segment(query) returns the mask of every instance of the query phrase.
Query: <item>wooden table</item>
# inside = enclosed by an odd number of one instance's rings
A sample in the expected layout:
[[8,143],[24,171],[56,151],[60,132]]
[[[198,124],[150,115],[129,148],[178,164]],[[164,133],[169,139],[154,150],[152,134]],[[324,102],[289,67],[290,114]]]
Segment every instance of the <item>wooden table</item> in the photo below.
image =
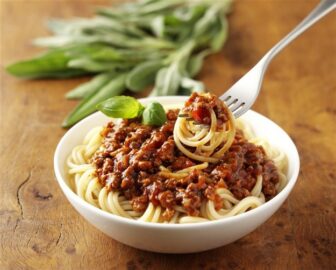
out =
[[[181,255],[168,255],[145,252],[128,247],[109,238],[89,224],[75,212],[63,195],[55,180],[52,161],[56,145],[65,131],[60,126],[61,121],[74,106],[75,102],[64,100],[64,93],[86,79],[63,80],[59,81],[47,80],[25,81],[16,79],[3,72],[3,66],[16,60],[34,55],[38,50],[30,44],[30,39],[48,34],[43,22],[52,17],[66,17],[90,15],[95,5],[110,2],[101,0],[93,1],[1,0],[1,34],[1,133],[0,230],[1,236],[0,269],[252,269],[336,269],[336,198],[336,135],[336,79],[335,75],[336,65],[335,53],[336,47],[336,14],[331,14],[309,30],[275,59],[267,72],[262,92],[253,109],[275,121],[289,133],[299,149],[302,165],[298,182],[289,198],[276,214],[255,231],[237,242],[214,250],[197,254]],[[222,52],[207,59],[200,77],[212,91],[219,94],[246,72],[273,45],[298,23],[316,4],[317,0],[247,0],[235,2],[234,12],[230,17],[230,38]]]

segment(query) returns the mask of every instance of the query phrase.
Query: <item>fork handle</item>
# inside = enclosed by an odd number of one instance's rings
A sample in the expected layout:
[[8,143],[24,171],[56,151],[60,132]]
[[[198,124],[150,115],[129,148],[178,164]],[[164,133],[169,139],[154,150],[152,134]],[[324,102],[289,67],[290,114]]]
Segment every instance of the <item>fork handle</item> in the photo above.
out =
[[261,60],[260,62],[263,62],[263,64],[268,65],[275,55],[279,53],[282,49],[297,37],[313,24],[328,13],[332,11],[332,10],[336,8],[336,0],[322,0],[316,8],[298,25],[288,34],[271,49],[266,54]]

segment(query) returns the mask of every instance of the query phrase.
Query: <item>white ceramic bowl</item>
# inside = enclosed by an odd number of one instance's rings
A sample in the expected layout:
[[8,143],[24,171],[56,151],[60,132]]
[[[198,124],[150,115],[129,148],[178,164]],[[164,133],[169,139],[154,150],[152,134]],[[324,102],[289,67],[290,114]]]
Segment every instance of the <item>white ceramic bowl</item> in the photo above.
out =
[[[155,224],[131,220],[108,213],[91,205],[76,195],[68,186],[65,167],[66,159],[74,147],[82,142],[84,137],[91,128],[101,125],[105,125],[109,120],[103,113],[98,112],[86,118],[70,129],[63,137],[57,146],[54,158],[54,167],[57,180],[66,197],[78,212],[95,227],[116,240],[130,246],[149,251],[169,253],[187,253],[203,251],[219,247],[233,242],[254,230],[276,212],[288,196],[296,182],[299,170],[299,157],[296,147],[288,135],[276,123],[255,112],[249,111],[241,117],[250,123],[256,135],[267,139],[271,144],[282,149],[287,156],[289,165],[287,176],[289,180],[285,188],[271,200],[257,208],[236,216],[221,220],[192,224]],[[144,104],[154,99],[164,105],[174,105],[181,104],[186,97],[156,97],[139,100]]]

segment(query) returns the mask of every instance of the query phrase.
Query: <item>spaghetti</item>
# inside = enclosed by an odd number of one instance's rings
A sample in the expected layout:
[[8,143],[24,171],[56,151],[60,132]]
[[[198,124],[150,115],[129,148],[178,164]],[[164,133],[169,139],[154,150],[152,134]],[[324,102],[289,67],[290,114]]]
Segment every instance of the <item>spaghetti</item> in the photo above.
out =
[[[176,145],[181,152],[190,158],[199,161],[216,163],[230,147],[234,139],[235,133],[235,124],[233,116],[231,112],[223,102],[216,102],[219,100],[210,94],[201,94],[194,93],[190,98],[191,102],[187,102],[187,106],[182,109],[182,114],[187,115],[189,111],[191,115],[190,117],[194,116],[199,123],[189,120],[191,119],[179,117],[176,122],[174,130],[174,140]],[[202,125],[202,120],[209,118],[208,125]],[[218,122],[219,111],[222,115],[222,119]],[[188,150],[187,147],[195,149],[194,151]],[[216,116],[215,110],[218,112]],[[217,149],[221,144],[221,148]]]
[[122,217],[148,222],[171,223],[194,223],[225,218],[243,213],[259,206],[277,194],[288,183],[285,175],[287,165],[284,153],[273,147],[266,141],[255,137],[249,125],[241,120],[235,121],[229,111],[223,107],[228,113],[222,114],[216,102],[208,107],[210,116],[206,123],[199,123],[197,116],[190,119],[176,117],[180,113],[193,113],[193,109],[198,108],[194,102],[192,106],[188,105],[182,110],[167,110],[168,122],[161,127],[157,128],[142,125],[138,120],[124,120],[117,126],[111,122],[105,127],[96,127],[87,134],[82,144],[74,148],[67,160],[70,184],[75,193],[89,203],[103,210]]

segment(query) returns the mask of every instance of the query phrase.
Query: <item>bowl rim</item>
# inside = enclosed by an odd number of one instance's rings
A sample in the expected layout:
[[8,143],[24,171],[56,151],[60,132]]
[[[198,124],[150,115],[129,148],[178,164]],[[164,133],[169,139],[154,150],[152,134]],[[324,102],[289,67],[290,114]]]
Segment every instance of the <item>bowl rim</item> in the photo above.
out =
[[[253,114],[271,124],[275,125],[281,134],[281,135],[285,137],[289,144],[289,146],[295,150],[292,156],[287,158],[295,164],[298,164],[293,169],[292,177],[288,179],[288,183],[275,197],[261,205],[253,209],[238,215],[216,220],[210,220],[205,222],[180,224],[181,223],[154,223],[131,219],[116,215],[105,211],[92,205],[78,196],[68,185],[62,176],[61,171],[58,165],[63,144],[65,143],[72,132],[80,126],[91,119],[96,117],[102,112],[96,112],[84,118],[72,127],[63,135],[56,148],[54,155],[54,172],[58,183],[67,199],[72,201],[86,209],[112,221],[121,223],[125,225],[131,225],[156,229],[180,229],[203,228],[225,224],[244,220],[252,216],[262,212],[268,208],[272,208],[272,204],[274,207],[279,201],[284,200],[288,197],[296,182],[299,174],[300,166],[300,161],[297,148],[288,134],[277,124],[270,119],[250,109],[247,113]],[[155,100],[158,101],[163,101],[169,99],[184,101],[188,96],[161,96],[159,97],[150,97],[139,99],[140,102]]]

